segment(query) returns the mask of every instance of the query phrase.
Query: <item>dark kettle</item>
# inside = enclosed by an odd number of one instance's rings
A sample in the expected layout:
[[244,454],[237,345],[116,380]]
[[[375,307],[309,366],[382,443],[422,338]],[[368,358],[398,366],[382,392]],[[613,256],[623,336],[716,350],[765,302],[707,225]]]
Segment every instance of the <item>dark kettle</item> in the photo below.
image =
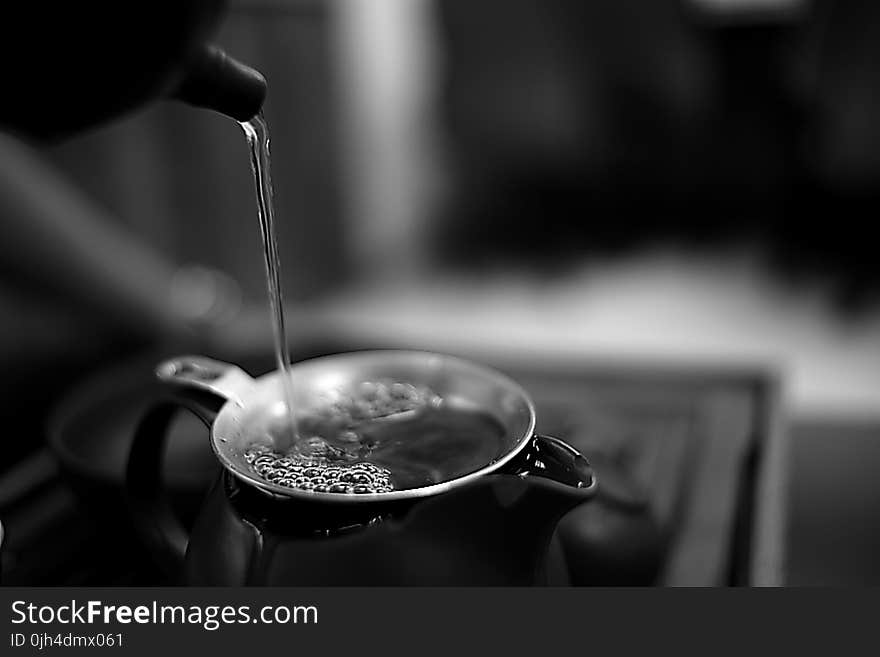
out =
[[209,42],[222,17],[226,3],[221,0],[160,0],[125,2],[71,2],[64,0],[38,2],[16,3],[0,26],[0,59],[3,63],[3,102],[0,106],[0,128],[34,140],[56,140],[100,124],[161,97],[173,97],[218,111],[243,122],[258,113],[266,93],[266,82],[259,73],[227,56]]
[[[295,404],[303,409],[333,386],[349,386],[385,378],[427,385],[444,399],[473,405],[493,415],[505,428],[505,452],[480,470],[419,488],[355,495],[287,488],[260,478],[249,466],[244,454],[253,437],[247,428],[278,395],[278,373],[254,379],[235,366],[197,357],[179,358],[162,364],[158,371],[160,379],[179,390],[176,400],[158,404],[146,414],[136,433],[128,461],[126,489],[134,521],[151,552],[175,580],[194,585],[527,585],[547,582],[546,558],[549,541],[560,517],[593,497],[598,488],[591,468],[583,456],[563,441],[534,433],[536,416],[530,398],[516,383],[497,372],[460,359],[433,353],[389,350],[346,353],[296,363],[292,375]],[[175,518],[163,494],[159,474],[167,428],[180,403],[196,413],[211,427],[211,445],[223,469],[188,533]]]

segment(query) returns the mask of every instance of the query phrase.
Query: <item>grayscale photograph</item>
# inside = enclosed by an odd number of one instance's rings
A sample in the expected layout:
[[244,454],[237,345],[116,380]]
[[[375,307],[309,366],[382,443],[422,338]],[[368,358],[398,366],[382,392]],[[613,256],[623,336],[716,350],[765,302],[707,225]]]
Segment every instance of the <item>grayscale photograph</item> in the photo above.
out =
[[[134,0],[119,3],[30,0],[3,9],[0,29],[0,406],[0,592],[11,586],[3,648],[14,654],[57,647],[130,647],[140,624],[190,625],[195,637],[307,635],[309,623],[345,626],[331,591],[351,587],[363,625],[417,613],[427,587],[436,603],[474,615],[497,600],[541,616],[556,597],[627,588],[609,610],[637,604],[643,589],[724,588],[874,587],[880,580],[880,2],[865,0]],[[402,589],[386,612],[368,596],[385,588]]]

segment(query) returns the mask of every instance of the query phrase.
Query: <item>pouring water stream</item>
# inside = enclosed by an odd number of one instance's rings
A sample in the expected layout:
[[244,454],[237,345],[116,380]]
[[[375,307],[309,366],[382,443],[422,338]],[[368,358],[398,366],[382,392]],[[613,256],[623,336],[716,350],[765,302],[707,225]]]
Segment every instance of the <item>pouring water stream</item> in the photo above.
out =
[[249,143],[251,164],[254,177],[265,264],[277,364],[281,376],[283,396],[289,421],[290,431],[274,434],[275,450],[286,453],[292,446],[299,446],[291,373],[289,349],[286,336],[280,265],[274,222],[274,210],[268,127],[263,115],[259,113],[247,122],[240,122]]

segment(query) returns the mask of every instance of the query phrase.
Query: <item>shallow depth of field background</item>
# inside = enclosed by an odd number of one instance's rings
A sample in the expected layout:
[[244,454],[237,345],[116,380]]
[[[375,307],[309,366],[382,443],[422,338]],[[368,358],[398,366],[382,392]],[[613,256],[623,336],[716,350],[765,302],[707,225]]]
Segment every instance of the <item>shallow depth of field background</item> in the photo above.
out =
[[[880,210],[880,6],[868,0],[335,0],[234,0],[219,41],[233,54],[266,74],[279,230],[292,353],[330,335],[341,344],[388,344],[543,364],[577,361],[622,367],[753,368],[779,384],[778,409],[785,435],[783,514],[773,517],[785,548],[783,584],[880,583],[880,484],[873,474],[880,465],[880,271],[875,230]],[[178,265],[201,263],[224,271],[239,283],[248,313],[229,342],[209,355],[232,359],[268,349],[269,331],[259,237],[245,143],[239,128],[224,117],[169,103],[153,106],[100,130],[39,151],[139,241]],[[0,390],[21,402],[4,422],[30,427],[81,377],[142,349],[174,352],[174,345],[122,331],[89,312],[57,312],[65,301],[33,290],[23,275],[3,278],[0,301],[12,308],[0,322]]]

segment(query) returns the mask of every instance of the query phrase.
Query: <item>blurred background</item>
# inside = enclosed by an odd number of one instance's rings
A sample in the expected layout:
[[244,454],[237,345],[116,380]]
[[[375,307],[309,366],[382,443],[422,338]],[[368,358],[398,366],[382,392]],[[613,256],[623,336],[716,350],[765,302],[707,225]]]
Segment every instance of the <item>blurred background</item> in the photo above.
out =
[[[665,559],[652,584],[880,584],[880,521],[880,273],[873,220],[880,212],[880,6],[868,0],[269,0],[233,0],[218,42],[266,76],[280,246],[292,358],[372,346],[413,347],[467,355],[515,374],[538,399],[543,427],[610,461],[642,490],[663,529]],[[111,367],[124,371],[186,350],[269,369],[270,329],[253,187],[244,135],[230,118],[163,102],[102,128],[51,147],[0,140],[0,272],[0,414],[8,433],[0,497],[7,533],[6,581],[35,582],[24,548],[59,530],[52,519],[75,507],[75,498],[53,487],[60,467],[46,450],[43,424],[80,382]],[[50,583],[101,580],[60,565]]]

